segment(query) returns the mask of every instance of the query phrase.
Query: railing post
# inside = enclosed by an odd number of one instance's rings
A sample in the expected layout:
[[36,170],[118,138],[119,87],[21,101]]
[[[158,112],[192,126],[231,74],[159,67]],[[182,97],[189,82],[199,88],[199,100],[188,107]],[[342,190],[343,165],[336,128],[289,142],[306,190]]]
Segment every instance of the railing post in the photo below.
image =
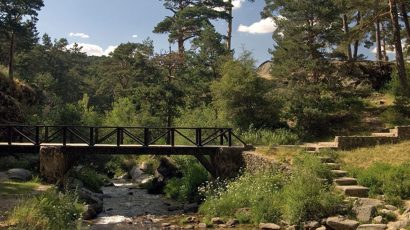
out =
[[12,127],[10,126],[9,125],[7,130],[8,140],[8,145],[11,145],[12,143]]
[[97,127],[95,127],[94,132],[95,130],[95,134],[94,141],[95,139],[94,144],[94,145],[99,143],[99,128]]
[[94,146],[95,145],[94,134],[94,127],[90,127],[90,131],[89,129],[90,133],[89,140],[90,146]]
[[120,135],[120,143],[121,145],[124,144],[124,131],[123,133],[124,128],[121,128]]
[[66,146],[67,142],[67,128],[65,125],[62,129],[63,135],[63,146]]
[[40,145],[40,128],[39,126],[35,126],[35,145],[38,146]]
[[196,143],[198,147],[201,147],[202,145],[202,130],[201,128],[197,128],[196,131]]
[[45,126],[45,131],[44,136],[45,134],[44,141],[44,142],[48,142],[49,136],[49,127],[47,126]]
[[224,129],[220,129],[220,145],[223,146],[224,144]]
[[172,128],[170,130],[170,144],[172,147],[175,146],[175,130],[176,129]]
[[149,146],[150,142],[150,135],[149,130],[148,128],[144,128],[144,146],[147,147]]
[[230,148],[232,145],[232,129],[228,129],[228,144]]
[[121,131],[122,131],[120,127],[118,127],[117,130],[117,146],[119,147],[121,144]]

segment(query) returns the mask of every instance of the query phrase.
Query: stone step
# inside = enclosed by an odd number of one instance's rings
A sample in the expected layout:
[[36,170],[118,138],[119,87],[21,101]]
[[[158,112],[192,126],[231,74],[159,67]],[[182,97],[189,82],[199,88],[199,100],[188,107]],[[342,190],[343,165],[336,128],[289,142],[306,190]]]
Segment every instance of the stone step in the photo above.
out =
[[368,197],[369,188],[363,186],[357,185],[350,185],[348,186],[336,186],[336,189],[343,191],[343,192],[346,196],[355,197]]
[[396,134],[394,133],[372,133],[371,136],[376,137],[396,137]]
[[332,181],[337,185],[342,186],[355,185],[359,184],[357,183],[357,179],[349,177],[343,177],[335,179]]
[[323,146],[319,146],[317,147],[317,151],[320,151],[318,152],[325,150],[338,150],[338,147]]
[[341,170],[331,170],[332,173],[335,178],[337,178],[346,177],[348,173],[347,171]]
[[325,164],[329,169],[334,170],[340,170],[340,165],[337,163],[325,163]]
[[335,163],[335,160],[334,159],[330,157],[326,157],[322,156],[323,157],[319,157],[320,161],[323,163]]
[[336,147],[337,149],[337,143],[335,142],[320,142],[316,144],[320,147]]

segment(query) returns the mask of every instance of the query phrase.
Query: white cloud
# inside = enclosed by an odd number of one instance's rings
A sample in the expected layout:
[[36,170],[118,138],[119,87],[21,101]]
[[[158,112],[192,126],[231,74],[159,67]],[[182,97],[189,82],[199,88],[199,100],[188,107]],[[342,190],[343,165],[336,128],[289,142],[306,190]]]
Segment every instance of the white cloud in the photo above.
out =
[[[89,56],[107,56],[117,48],[117,46],[110,46],[106,49],[105,50],[101,47],[97,45],[93,44],[82,43],[78,43],[79,46],[83,48],[80,50],[85,53]],[[71,49],[74,45],[75,44],[70,44],[66,47],[69,49]]]
[[136,34],[132,35],[132,38],[138,38],[138,36],[139,35]]
[[241,32],[249,33],[254,34],[259,34],[272,33],[278,28],[272,18],[265,18],[267,19],[262,19],[258,22],[253,23],[252,25],[248,26],[241,24],[239,26],[238,31]]
[[68,34],[70,35],[68,36],[73,37],[78,37],[83,39],[87,39],[91,37],[90,36],[84,33],[74,33],[72,32]]
[[[234,10],[236,10],[242,7],[242,3],[246,1],[244,0],[234,0],[232,1],[233,9]],[[226,10],[225,9],[221,7],[220,7],[213,8],[216,10],[221,12]],[[228,2],[228,0],[224,0],[224,2]]]

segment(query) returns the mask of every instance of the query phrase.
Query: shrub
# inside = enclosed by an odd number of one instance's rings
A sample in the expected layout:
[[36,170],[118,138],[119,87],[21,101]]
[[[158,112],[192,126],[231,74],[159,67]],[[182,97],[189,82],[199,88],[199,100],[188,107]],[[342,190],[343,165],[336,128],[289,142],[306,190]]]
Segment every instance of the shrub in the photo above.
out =
[[[267,171],[263,172],[260,172],[255,175],[247,172],[236,180],[228,183],[225,189],[220,183],[217,188],[212,184],[208,184],[204,190],[207,194],[205,201],[200,208],[200,212],[209,216],[230,216],[234,214],[236,218],[243,222],[248,222],[257,223],[265,221],[268,222],[274,222],[279,220],[281,216],[280,209],[281,211],[280,192],[284,182],[283,175],[274,171]],[[249,211],[244,210],[244,208],[249,208]]]
[[383,194],[387,196],[385,197],[394,203],[398,203],[398,198],[402,199],[406,199],[410,198],[410,164],[406,163],[398,166],[394,166],[382,163],[377,163],[366,169],[358,169],[356,173],[357,174],[358,182],[363,185],[369,187],[371,195]]
[[292,176],[287,175],[274,169],[254,174],[246,172],[240,177],[233,181],[225,183],[208,184],[204,189],[206,198],[199,211],[207,216],[216,216],[227,217],[234,216],[242,222],[250,222],[254,223],[267,222],[277,222],[283,217],[291,223],[296,224],[307,220],[316,219],[338,213],[342,198],[331,193],[330,187],[323,184],[321,178],[330,178],[330,172],[317,158],[308,155],[304,155],[296,159],[293,167]]
[[95,192],[101,192],[101,188],[108,179],[107,177],[96,172],[93,168],[88,167],[84,167],[77,171],[73,171],[74,175],[73,176],[83,182],[85,187]]
[[167,197],[173,198],[181,201],[198,202],[201,198],[198,192],[198,188],[205,183],[208,179],[208,173],[204,167],[195,159],[191,157],[187,157],[175,157],[175,162],[182,172],[182,178],[172,178],[166,185],[164,191]]
[[285,185],[283,192],[283,201],[284,217],[292,223],[297,224],[307,220],[323,218],[324,217],[337,213],[338,210],[342,201],[341,197],[336,196],[332,194],[328,186],[322,183],[322,177],[331,180],[330,171],[315,157],[307,155],[302,155],[304,156],[295,159],[294,168],[292,173],[293,175],[289,183]]
[[271,130],[261,129],[257,130],[250,127],[249,130],[241,133],[241,137],[245,143],[247,143],[257,145],[283,145],[298,144],[300,141],[299,136],[291,132],[290,130],[286,129],[281,129]]
[[52,189],[40,195],[25,199],[14,209],[9,218],[9,222],[13,225],[12,229],[41,230],[51,230],[58,229],[62,230],[69,229],[79,229],[81,225],[81,215],[84,210],[83,204],[79,203],[77,197],[71,193],[64,194]]

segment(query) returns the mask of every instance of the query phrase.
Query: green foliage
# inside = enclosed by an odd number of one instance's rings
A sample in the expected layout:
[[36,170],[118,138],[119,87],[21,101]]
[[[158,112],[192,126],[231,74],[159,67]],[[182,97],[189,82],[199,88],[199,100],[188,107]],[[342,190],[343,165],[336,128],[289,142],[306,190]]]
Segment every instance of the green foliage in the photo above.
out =
[[111,126],[130,126],[135,125],[137,124],[136,117],[136,113],[135,106],[131,101],[129,98],[119,98],[113,105],[113,109],[109,112],[106,115],[106,117],[104,123]]
[[239,128],[245,129],[253,125],[257,128],[265,127],[273,128],[278,127],[279,123],[278,116],[280,105],[274,101],[270,100],[267,94],[270,86],[270,82],[265,82],[265,80],[257,76],[254,66],[254,62],[249,53],[245,53],[237,60],[228,60],[222,67],[222,78],[212,84],[211,89],[215,104],[219,115],[222,119]]
[[175,157],[175,162],[178,167],[182,172],[182,178],[172,178],[166,185],[164,191],[167,196],[181,201],[198,202],[201,198],[198,192],[198,188],[206,182],[209,178],[208,173],[204,167],[193,157],[187,157]]
[[71,193],[64,194],[53,189],[52,189],[42,194],[37,196],[26,198],[13,210],[9,218],[9,222],[14,226],[10,229],[44,230],[50,230],[59,229],[63,230],[76,229],[80,229],[81,223],[81,215],[84,210],[83,204],[79,203],[77,197]]
[[287,129],[281,129],[271,130],[261,129],[257,130],[251,127],[246,131],[245,132],[241,132],[240,136],[242,140],[246,143],[248,143],[254,145],[292,145],[300,143],[300,139],[297,134],[294,133]]
[[84,186],[92,191],[97,192],[101,192],[101,188],[108,179],[107,177],[96,172],[96,170],[90,167],[83,167],[77,171],[75,169],[72,176],[78,179],[84,183]]
[[267,171],[254,174],[247,172],[236,180],[228,182],[226,186],[209,184],[204,189],[206,196],[205,202],[200,206],[200,212],[208,216],[217,216],[228,217],[233,215],[244,222],[258,223],[261,222],[276,222],[284,218],[293,224],[297,224],[307,220],[317,219],[337,213],[342,200],[342,198],[332,194],[327,185],[323,185],[321,178],[330,178],[330,171],[316,158],[308,155],[304,155],[295,160],[292,171],[292,177],[277,171]]
[[388,109],[381,114],[381,117],[383,121],[389,124],[394,125],[406,125],[410,123],[410,99],[406,97],[400,96],[396,96],[395,101],[393,106],[388,108]]
[[322,164],[318,158],[308,155],[304,155],[300,158],[295,159],[295,163],[292,175],[291,181],[285,185],[283,193],[284,205],[284,217],[292,223],[299,224],[306,220],[319,219],[336,213],[339,211],[339,207],[343,199],[331,193],[326,185],[324,185],[320,178],[325,178],[331,181],[331,175],[329,170]]
[[[255,175],[247,172],[243,175],[235,180],[227,183],[226,188],[220,184],[216,186],[212,184],[208,184],[203,190],[204,192],[208,193],[203,204],[200,206],[200,212],[209,216],[214,216],[229,217],[236,213],[236,217],[245,222],[259,223],[260,222],[277,222],[281,216],[281,202],[280,191],[284,182],[283,176],[274,171],[268,171],[266,172],[261,172]],[[250,208],[249,212],[237,211],[242,208]]]
[[386,198],[397,202],[397,198],[402,199],[406,199],[410,198],[410,166],[408,163],[404,163],[398,166],[394,166],[387,164],[381,163],[377,163],[366,169],[356,169],[356,175],[359,183],[367,187],[369,187],[371,195],[385,194]]

